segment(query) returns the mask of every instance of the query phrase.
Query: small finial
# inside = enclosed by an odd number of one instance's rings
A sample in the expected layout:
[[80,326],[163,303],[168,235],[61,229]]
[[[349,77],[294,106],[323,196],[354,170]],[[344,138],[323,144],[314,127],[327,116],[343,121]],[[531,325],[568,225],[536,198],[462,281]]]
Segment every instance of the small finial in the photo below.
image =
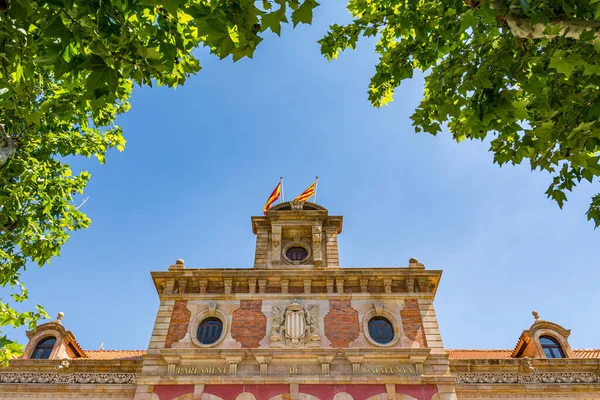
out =
[[99,348],[99,350],[104,350],[103,344],[104,345],[103,341],[101,341]]
[[423,269],[426,267],[421,263],[420,263],[418,259],[414,257],[411,257],[409,260],[409,268]]
[[59,312],[57,315],[57,317],[56,322],[61,323],[61,320],[64,316],[64,312]]
[[539,315],[537,311],[532,311],[532,315],[534,316],[536,323],[539,319]]
[[175,263],[169,266],[169,270],[177,270],[185,268],[185,263],[183,259],[177,259]]

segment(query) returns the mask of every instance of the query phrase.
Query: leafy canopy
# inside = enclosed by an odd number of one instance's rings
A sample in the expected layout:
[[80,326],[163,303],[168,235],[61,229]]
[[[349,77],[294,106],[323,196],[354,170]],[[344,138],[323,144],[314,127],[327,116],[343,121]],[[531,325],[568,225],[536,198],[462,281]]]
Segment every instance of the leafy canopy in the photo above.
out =
[[[337,58],[340,51],[355,47],[360,36],[377,36],[376,52],[380,55],[368,92],[372,105],[379,107],[391,101],[396,88],[416,70],[426,71],[424,99],[411,117],[417,133],[423,131],[435,135],[446,125],[456,141],[491,138],[491,150],[497,164],[529,162],[532,169],[547,171],[553,175],[546,194],[562,207],[567,198],[566,193],[583,180],[596,183],[600,174],[600,34],[600,0],[402,0],[350,0],[348,7],[354,18],[353,22],[345,26],[333,25],[320,43],[322,53],[329,59]],[[593,197],[586,217],[600,227],[600,194]]]
[[[27,264],[34,263],[41,266],[57,255],[72,231],[88,227],[90,221],[74,202],[75,196],[82,193],[90,177],[87,171],[74,175],[67,164],[68,156],[96,157],[103,164],[107,150],[114,148],[123,150],[125,143],[122,130],[115,123],[115,118],[129,109],[128,101],[133,85],[182,85],[189,76],[200,71],[200,66],[192,51],[199,46],[206,46],[221,59],[230,56],[235,60],[252,56],[267,29],[279,35],[281,24],[291,19],[294,25],[312,22],[312,10],[319,4],[314,0],[279,0],[256,2],[251,0],[16,0],[0,1],[0,286],[16,288],[11,300],[22,303],[28,296],[19,279]],[[27,326],[34,329],[37,320],[48,316],[39,305],[35,311],[17,312],[8,302],[0,301],[0,326]],[[23,347],[4,336],[0,338],[0,362],[5,363],[12,357],[20,354]]]

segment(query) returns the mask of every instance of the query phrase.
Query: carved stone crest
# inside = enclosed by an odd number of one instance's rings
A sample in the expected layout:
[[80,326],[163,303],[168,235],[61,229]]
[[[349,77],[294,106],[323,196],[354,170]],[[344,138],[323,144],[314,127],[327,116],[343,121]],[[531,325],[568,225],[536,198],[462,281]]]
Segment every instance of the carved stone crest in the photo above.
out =
[[312,305],[305,307],[295,301],[285,306],[274,306],[272,312],[271,347],[313,347],[320,346],[319,323],[319,305]]

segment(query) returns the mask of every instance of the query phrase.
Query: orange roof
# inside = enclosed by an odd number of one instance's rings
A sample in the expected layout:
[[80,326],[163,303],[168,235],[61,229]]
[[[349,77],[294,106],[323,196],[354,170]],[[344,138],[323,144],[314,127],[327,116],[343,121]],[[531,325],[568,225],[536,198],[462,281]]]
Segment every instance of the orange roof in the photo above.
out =
[[[511,358],[512,350],[505,350],[501,349],[491,350],[486,349],[480,350],[475,350],[458,349],[454,350],[447,350],[450,359],[506,359]],[[578,350],[573,350],[574,358],[600,358],[600,349],[580,349]]]
[[469,350],[459,349],[457,350],[447,350],[450,359],[503,359],[510,358],[512,351],[510,350],[491,350],[487,349],[477,350]]
[[98,360],[141,360],[143,355],[147,352],[144,350],[85,350],[86,358]]
[[580,349],[576,350],[573,350],[574,356],[577,358],[600,358],[600,349]]

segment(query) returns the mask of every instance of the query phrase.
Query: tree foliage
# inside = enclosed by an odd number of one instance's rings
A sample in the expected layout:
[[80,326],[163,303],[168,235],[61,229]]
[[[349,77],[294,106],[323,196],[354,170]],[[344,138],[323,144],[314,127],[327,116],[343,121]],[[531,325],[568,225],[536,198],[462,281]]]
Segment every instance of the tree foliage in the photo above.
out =
[[[346,26],[333,25],[320,43],[322,53],[329,59],[335,59],[342,50],[355,47],[361,36],[375,36],[379,38],[375,49],[380,57],[368,91],[372,105],[379,107],[391,101],[396,88],[416,70],[426,71],[424,97],[411,118],[417,132],[425,131],[436,136],[445,124],[456,141],[490,138],[494,161],[499,164],[529,162],[532,169],[546,171],[553,175],[546,194],[562,207],[567,198],[566,193],[583,180],[596,183],[600,174],[600,39],[600,0],[403,0],[350,0],[348,7],[355,20]],[[600,194],[593,197],[586,217],[600,226]]]
[[[110,148],[124,149],[125,139],[114,118],[130,109],[128,101],[133,85],[182,85],[189,76],[201,70],[192,50],[205,45],[220,58],[231,56],[235,60],[252,56],[267,29],[279,34],[281,24],[291,19],[294,24],[312,22],[312,10],[319,4],[314,0],[279,0],[256,2],[251,0],[0,0],[0,286],[14,288],[13,301],[22,303],[28,296],[19,279],[27,264],[43,265],[57,255],[72,231],[88,227],[90,221],[73,200],[82,193],[90,177],[87,171],[74,175],[67,162],[70,156],[96,157],[102,164]],[[48,316],[40,306],[35,311],[17,312],[8,302],[0,301],[0,326],[28,326],[34,329],[37,319]],[[0,338],[0,363],[20,354],[22,347],[5,336]]]

